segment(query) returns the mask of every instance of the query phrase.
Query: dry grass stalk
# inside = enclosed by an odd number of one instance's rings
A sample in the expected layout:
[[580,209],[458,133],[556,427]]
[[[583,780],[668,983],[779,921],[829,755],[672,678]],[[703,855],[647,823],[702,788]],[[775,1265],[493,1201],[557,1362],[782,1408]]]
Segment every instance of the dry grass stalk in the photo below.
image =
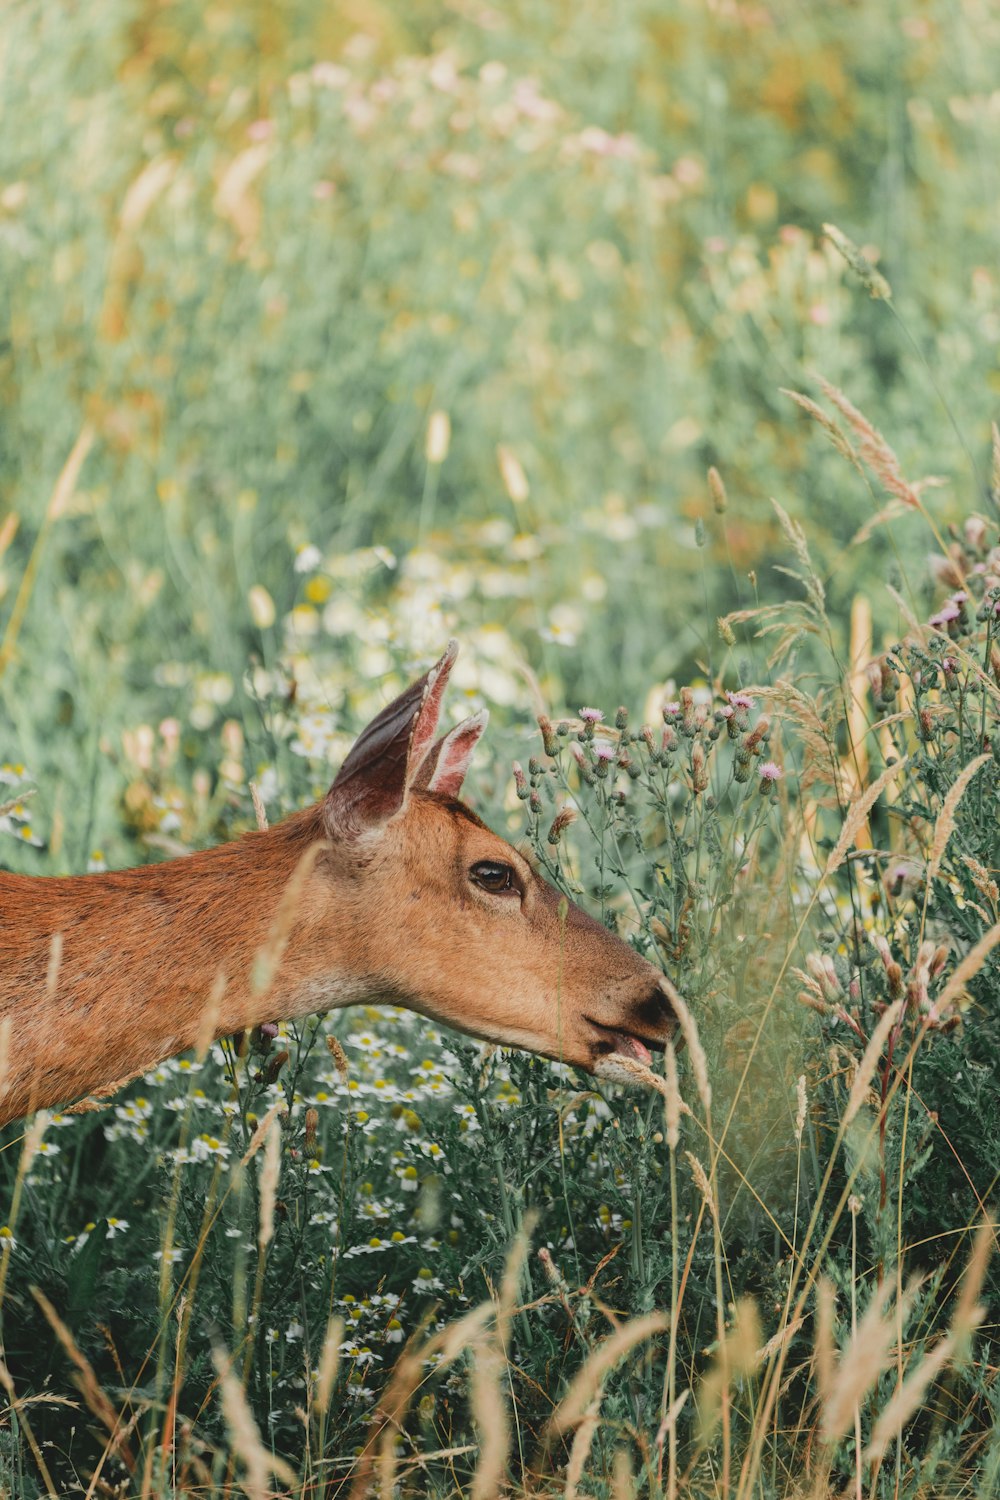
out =
[[825,395],[838,409],[858,435],[861,456],[875,474],[887,492],[897,498],[909,509],[922,509],[918,486],[911,484],[903,477],[896,454],[882,435],[849,400],[843,392],[822,378],[820,384]]
[[13,1026],[13,1020],[12,1016],[6,1016],[0,1023],[0,1098],[2,1098],[6,1090],[5,1082],[9,1068],[11,1038]]
[[773,497],[770,502],[777,515],[782,530],[804,572],[800,579],[805,587],[811,603],[816,613],[822,615],[825,609],[825,589],[813,565],[805,532],[799,523],[795,522]]
[[864,471],[855,449],[846,435],[833,418],[814,401],[806,395],[787,388],[780,388],[781,393],[787,396],[816,421],[829,437],[839,453],[848,460],[860,476],[864,479]]
[[17,808],[26,800],[35,795],[35,789],[27,789],[16,797],[0,805],[0,817],[4,816]]
[[613,1462],[611,1500],[635,1500],[636,1494],[631,1462],[627,1451],[619,1448],[615,1453]]
[[95,431],[88,422],[82,427],[58,477],[20,582],[0,645],[0,675],[14,656],[19,635],[33,590],[43,550],[50,526],[65,510],[75,491],[81,470],[94,441]]
[[666,1330],[670,1320],[662,1314],[654,1313],[632,1320],[618,1328],[597,1347],[574,1378],[569,1389],[547,1424],[547,1431],[553,1435],[564,1433],[581,1420],[608,1373],[629,1350],[657,1334]]
[[[834,795],[832,805],[839,806],[849,800],[843,777],[843,770],[836,748],[836,725],[824,708],[822,690],[813,699],[783,677],[774,684],[754,685],[745,690],[779,712],[783,718],[791,721],[801,742],[803,765],[799,783],[803,795],[819,784],[832,786]],[[829,798],[817,796],[816,801],[823,805],[831,803]]]
[[705,1053],[701,1043],[698,1029],[693,1016],[687,1005],[671,982],[664,976],[662,982],[666,990],[688,1049],[697,1090],[707,1118],[711,1113],[712,1092]]
[[943,1336],[918,1365],[897,1388],[889,1402],[879,1416],[864,1456],[868,1460],[880,1458],[888,1445],[903,1429],[922,1404],[927,1390],[953,1355],[957,1344],[955,1336],[950,1333]]
[[71,1333],[45,1294],[37,1286],[30,1286],[31,1293],[77,1372],[76,1383],[89,1410],[109,1434],[109,1445],[131,1474],[135,1468],[135,1459],[124,1436],[119,1429],[119,1420],[117,1410],[101,1386],[90,1363],[77,1345]]
[[841,1123],[841,1129],[846,1130],[867,1098],[869,1088],[876,1069],[881,1059],[885,1044],[903,1009],[904,1002],[901,998],[889,1006],[880,1018],[865,1049],[856,1071]]
[[878,528],[905,515],[909,507],[897,498],[891,498],[888,503],[866,521],[855,533],[851,538],[849,543],[851,547],[861,546],[867,543]]
[[676,1055],[672,1042],[668,1041],[665,1047],[665,1104],[664,1108],[667,1146],[672,1151],[676,1150],[679,1143],[679,1130],[683,1104],[679,1086]]
[[494,1311],[493,1303],[485,1302],[420,1345],[415,1343],[406,1349],[397,1361],[378,1407],[373,1416],[367,1441],[357,1460],[356,1470],[349,1494],[349,1500],[363,1500],[370,1492],[377,1454],[381,1488],[384,1496],[392,1496],[395,1483],[396,1459],[396,1435],[401,1428],[411,1401],[424,1376],[424,1362],[440,1352],[437,1370],[442,1370],[464,1350],[477,1341]]
[[[59,1494],[56,1490],[43,1454],[24,1409],[26,1402],[17,1397],[12,1377],[4,1359],[0,1354],[0,1384],[8,1394],[10,1411],[18,1413],[20,1423],[45,1486],[48,1500],[60,1500]],[[4,1500],[10,1491],[3,1490]]]
[[772,1356],[786,1345],[798,1332],[805,1322],[805,1318],[800,1316],[780,1329],[761,1347],[756,1351],[753,1364],[758,1365],[766,1363]]
[[987,868],[972,856],[962,854],[961,859],[972,875],[974,885],[980,892],[995,908],[1000,901],[1000,889]]
[[299,859],[283,891],[267,940],[255,956],[252,975],[254,993],[261,996],[269,991],[282,961],[299,909],[301,899],[313,870],[326,845],[321,841],[317,841],[306,849]]
[[[641,1083],[658,1092],[665,1098],[665,1109],[672,1108],[672,1101],[669,1081],[663,1078],[647,1066],[634,1059],[616,1053],[599,1059],[595,1069],[596,1075],[614,1082]],[[680,1098],[678,1090],[676,1098],[679,1113],[691,1114],[690,1108]]]
[[867,821],[874,804],[886,787],[908,763],[909,757],[904,757],[896,763],[886,768],[852,805],[845,820],[836,844],[828,859],[825,875],[828,879],[840,866],[853,846],[858,833]]
[[21,1158],[18,1170],[19,1178],[26,1178],[29,1173],[51,1119],[51,1113],[43,1110],[36,1114],[24,1134]]
[[343,1082],[347,1082],[349,1075],[349,1064],[348,1059],[338,1039],[331,1035],[327,1035],[325,1040],[328,1051]]
[[939,1015],[943,1015],[954,1001],[958,999],[964,990],[967,983],[981,968],[987,956],[1000,940],[1000,923],[995,923],[980,939],[958,964],[935,1002],[935,1009]]
[[751,1373],[757,1366],[761,1331],[758,1311],[753,1298],[741,1297],[737,1302],[732,1322],[710,1368],[701,1383],[698,1394],[698,1418],[702,1440],[707,1441],[722,1415],[723,1399],[733,1377],[739,1377]]
[[816,1318],[814,1348],[817,1388],[820,1403],[824,1406],[829,1403],[833,1389],[835,1368],[834,1355],[834,1315],[835,1291],[832,1283],[825,1277],[820,1277],[816,1287]]
[[[866,704],[868,693],[867,665],[872,655],[872,617],[871,606],[866,596],[858,594],[851,600],[850,625],[847,725],[848,739],[845,774],[855,790],[860,790],[867,779],[869,766],[867,737],[868,731]],[[871,840],[865,823],[859,833],[858,847],[871,847]]]
[[470,1392],[472,1409],[480,1440],[480,1454],[470,1493],[470,1500],[495,1500],[504,1477],[510,1446],[510,1425],[504,1391],[506,1360],[494,1337],[484,1334],[475,1347]]
[[564,1500],[578,1500],[579,1494],[578,1488],[591,1448],[594,1436],[600,1421],[599,1413],[602,1391],[599,1391],[591,1403],[576,1429],[567,1464]]
[[282,1098],[274,1104],[257,1126],[241,1161],[241,1166],[246,1166],[262,1145],[270,1132],[272,1124],[278,1115],[287,1113],[287,1105]]
[[102,1111],[109,1107],[112,1098],[127,1086],[143,1075],[146,1070],[140,1069],[130,1074],[109,1082],[94,1090],[86,1097],[64,1108],[60,1113],[74,1115],[79,1115]]
[[6,553],[18,531],[20,520],[18,513],[11,511],[6,516],[0,526],[0,559]]
[[217,1034],[219,1014],[227,986],[226,975],[220,970],[216,976],[200,1016],[198,1033],[195,1042],[195,1054],[199,1061],[205,1058]]
[[328,1410],[339,1364],[340,1352],[339,1347],[344,1337],[344,1321],[340,1316],[332,1315],[328,1321],[321,1352],[313,1401],[314,1411],[323,1416]]
[[272,1475],[285,1484],[297,1486],[297,1477],[289,1465],[282,1459],[268,1451],[263,1444],[242,1386],[232,1371],[230,1358],[221,1350],[214,1349],[213,1358],[218,1376],[222,1410],[234,1453],[243,1463],[245,1470],[242,1486],[250,1500],[272,1500],[273,1493],[270,1481]]
[[955,827],[957,807],[969,783],[981,767],[993,759],[992,753],[983,753],[965,766],[948,792],[934,827],[930,854],[927,865],[928,883],[936,877],[947,845]]
[[886,583],[885,588],[899,609],[901,614],[907,625],[908,632],[918,640],[922,640],[925,633],[925,626],[919,621],[908,603],[893,585]]
[[269,829],[268,816],[258,787],[255,782],[250,782],[250,790],[258,831],[265,832]]
[[657,1431],[654,1446],[661,1450],[667,1438],[675,1429],[677,1420],[691,1393],[689,1389],[685,1389],[673,1402],[665,1414]]
[[728,498],[724,483],[718,469],[711,465],[708,470],[708,482],[713,502],[713,507],[716,513],[722,515],[727,511]]
[[967,1338],[982,1321],[982,1309],[979,1304],[979,1297],[984,1283],[988,1262],[994,1246],[996,1228],[988,1219],[984,1219],[977,1231],[968,1268],[962,1284],[958,1302],[952,1321],[952,1328],[959,1338]]
[[837,1441],[852,1424],[855,1412],[864,1396],[890,1362],[895,1345],[897,1325],[901,1326],[913,1298],[915,1282],[906,1288],[891,1316],[885,1317],[885,1311],[892,1289],[892,1283],[887,1282],[875,1293],[853,1335],[834,1375],[832,1387],[823,1405],[822,1430],[826,1441]]
[[50,942],[49,955],[46,973],[46,988],[47,996],[50,1001],[55,999],[57,992],[59,975],[61,967],[63,950],[63,935],[61,931],[54,932]]
[[685,1153],[694,1180],[715,1223],[719,1224],[718,1212],[711,1186],[704,1166],[694,1154],[689,1151]]
[[258,1247],[262,1252],[273,1238],[274,1217],[281,1162],[281,1127],[276,1109],[269,1113],[269,1124],[266,1135],[263,1164],[260,1176],[259,1189],[260,1200],[258,1238]]
[[797,1108],[794,1131],[796,1142],[801,1142],[807,1114],[807,1102],[806,1079],[804,1074],[797,1079]]

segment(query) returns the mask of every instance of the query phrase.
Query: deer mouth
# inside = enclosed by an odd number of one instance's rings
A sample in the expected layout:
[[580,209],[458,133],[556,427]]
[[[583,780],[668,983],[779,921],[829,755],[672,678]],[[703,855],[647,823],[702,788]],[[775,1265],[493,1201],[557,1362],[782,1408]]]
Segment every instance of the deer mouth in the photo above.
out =
[[652,1063],[652,1051],[663,1052],[665,1043],[661,1040],[642,1036],[621,1029],[610,1027],[587,1018],[590,1024],[600,1035],[595,1049],[600,1057],[611,1056],[617,1054],[634,1060],[648,1067]]

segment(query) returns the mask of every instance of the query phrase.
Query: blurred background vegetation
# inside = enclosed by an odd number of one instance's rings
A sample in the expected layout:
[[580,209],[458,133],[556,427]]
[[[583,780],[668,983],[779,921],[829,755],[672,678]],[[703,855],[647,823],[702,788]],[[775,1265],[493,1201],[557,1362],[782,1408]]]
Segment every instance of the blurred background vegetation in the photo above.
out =
[[[45,788],[34,816],[55,863],[28,847],[3,853],[27,868],[81,868],[96,844],[122,863],[146,817],[127,805],[139,726],[175,719],[180,780],[277,762],[280,734],[248,697],[247,663],[258,663],[257,696],[291,684],[337,736],[455,633],[466,642],[465,693],[527,720],[529,669],[549,705],[640,700],[652,684],[716,666],[715,617],[775,588],[782,549],[768,497],[805,521],[837,611],[855,590],[874,592],[877,643],[898,628],[880,585],[927,545],[915,517],[847,546],[880,503],[780,389],[813,391],[817,372],[838,385],[886,432],[910,478],[934,471],[947,485],[929,499],[941,522],[981,501],[997,395],[1000,15],[984,0],[886,5],[664,0],[619,5],[376,3],[35,3],[7,8],[0,47],[3,123],[0,133],[0,506],[3,759],[26,763]],[[872,300],[821,233],[833,220],[890,279],[893,302]],[[80,432],[92,438],[74,494],[50,497]],[[715,515],[705,481],[708,464],[722,471],[730,508]]]

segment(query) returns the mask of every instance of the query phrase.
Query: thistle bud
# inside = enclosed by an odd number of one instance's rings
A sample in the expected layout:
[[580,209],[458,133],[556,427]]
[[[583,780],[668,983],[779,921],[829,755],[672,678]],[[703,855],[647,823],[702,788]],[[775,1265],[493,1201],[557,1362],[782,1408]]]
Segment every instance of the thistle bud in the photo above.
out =
[[570,749],[582,779],[587,784],[593,786],[596,780],[595,774],[581,745],[576,741],[570,743]]
[[547,835],[547,842],[553,846],[558,845],[565,829],[573,823],[577,816],[576,810],[569,806],[564,806],[558,812],[551,825]]
[[619,706],[615,715],[615,727],[620,731],[625,731],[628,726],[628,712],[627,708],[623,706]]
[[305,1119],[304,1149],[306,1154],[311,1157],[315,1155],[317,1147],[317,1135],[319,1119],[318,1111],[313,1107],[306,1110]]
[[537,721],[543,740],[543,747],[546,754],[554,757],[558,752],[558,741],[551,722],[547,716],[539,715]]
[[513,771],[516,793],[519,800],[527,800],[530,794],[530,789],[522,767],[516,761],[513,765]]
[[264,1074],[266,1084],[274,1084],[282,1069],[288,1063],[290,1054],[287,1050],[281,1050],[270,1058]]
[[692,786],[695,794],[699,794],[707,789],[709,783],[706,753],[703,744],[697,740],[692,747],[691,758]]

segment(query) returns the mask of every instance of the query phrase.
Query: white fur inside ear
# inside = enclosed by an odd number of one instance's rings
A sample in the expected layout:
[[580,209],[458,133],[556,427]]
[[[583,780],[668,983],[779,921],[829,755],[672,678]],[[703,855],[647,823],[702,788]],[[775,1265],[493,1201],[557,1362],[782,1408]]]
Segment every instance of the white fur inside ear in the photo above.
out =
[[458,725],[446,735],[441,743],[433,773],[428,784],[430,790],[454,797],[458,795],[477,743],[488,724],[489,715],[486,709]]

